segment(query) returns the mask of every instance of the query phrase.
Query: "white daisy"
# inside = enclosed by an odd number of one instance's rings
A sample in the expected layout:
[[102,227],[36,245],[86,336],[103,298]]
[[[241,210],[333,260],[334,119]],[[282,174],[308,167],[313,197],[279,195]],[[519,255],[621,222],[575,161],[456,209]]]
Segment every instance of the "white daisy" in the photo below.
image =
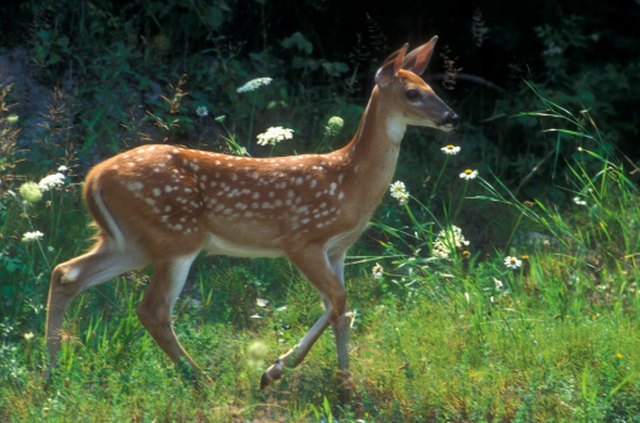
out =
[[459,146],[455,146],[450,144],[441,148],[441,151],[446,154],[449,155],[456,155],[461,151],[461,147]]
[[508,256],[504,258],[504,264],[507,268],[515,270],[516,269],[520,268],[522,265],[522,260],[514,256]]
[[382,266],[378,263],[377,263],[373,266],[372,271],[373,277],[375,280],[379,280],[382,278],[384,270]]
[[478,171],[477,170],[465,169],[459,176],[460,178],[466,180],[471,180],[475,179],[478,175]]
[[196,107],[196,114],[201,117],[205,117],[208,116],[209,112],[208,108],[204,105],[199,105],[201,106]]

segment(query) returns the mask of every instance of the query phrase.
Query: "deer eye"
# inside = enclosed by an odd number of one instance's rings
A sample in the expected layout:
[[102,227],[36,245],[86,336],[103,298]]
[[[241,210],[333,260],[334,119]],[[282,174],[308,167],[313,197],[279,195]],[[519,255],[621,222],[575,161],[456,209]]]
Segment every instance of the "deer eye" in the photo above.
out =
[[419,99],[421,95],[420,91],[416,89],[409,89],[405,94],[407,98],[408,99],[412,101]]

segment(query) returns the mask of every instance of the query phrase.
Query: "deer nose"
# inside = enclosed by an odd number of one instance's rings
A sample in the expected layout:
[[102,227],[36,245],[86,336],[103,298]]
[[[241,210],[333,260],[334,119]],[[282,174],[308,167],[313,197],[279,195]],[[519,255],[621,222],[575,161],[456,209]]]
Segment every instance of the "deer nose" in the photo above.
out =
[[443,115],[441,123],[442,126],[452,129],[456,127],[458,124],[460,119],[459,117],[455,112],[451,111],[446,111]]

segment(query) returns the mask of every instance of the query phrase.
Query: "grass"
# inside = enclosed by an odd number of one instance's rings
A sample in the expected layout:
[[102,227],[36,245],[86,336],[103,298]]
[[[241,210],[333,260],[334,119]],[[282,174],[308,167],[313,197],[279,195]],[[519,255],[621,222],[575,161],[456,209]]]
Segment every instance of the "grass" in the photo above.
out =
[[[585,112],[576,115],[540,95],[543,109],[526,115],[564,125],[548,127],[546,132],[583,141],[570,164],[565,189],[579,200],[563,209],[541,199],[522,203],[503,182],[489,174],[464,182],[463,195],[433,212],[442,185],[400,195],[407,203],[399,207],[389,200],[367,237],[370,242],[357,245],[347,267],[350,306],[356,314],[351,345],[352,368],[356,390],[352,404],[339,404],[332,332],[324,333],[304,363],[265,393],[257,387],[262,370],[304,334],[322,311],[316,293],[285,260],[199,259],[175,311],[176,330],[185,347],[215,381],[196,388],[171,364],[138,322],[135,312],[149,278],[149,270],[136,272],[91,290],[76,299],[68,311],[61,362],[47,386],[40,377],[46,366],[43,332],[48,275],[52,265],[85,249],[90,235],[79,199],[79,186],[73,184],[48,190],[38,205],[25,203],[18,194],[5,194],[0,201],[2,217],[2,320],[0,324],[0,421],[254,421],[518,421],[640,421],[640,301],[637,254],[640,243],[640,211],[637,191],[622,165],[610,155],[606,139]],[[451,225],[460,225],[459,212],[473,204],[492,205],[485,210],[514,216],[505,249],[466,245]],[[43,239],[20,241],[21,233],[41,228]],[[505,256],[516,257],[522,264],[511,270],[504,265]],[[442,257],[433,257],[434,242],[441,242]],[[438,177],[451,173],[446,160]],[[376,262],[379,266],[377,279],[370,272]]]
[[[375,287],[366,278],[357,278],[350,283],[353,307],[357,313],[351,353],[359,406],[354,409],[336,407],[333,342],[329,334],[323,336],[306,361],[269,392],[260,392],[257,383],[266,358],[271,360],[304,332],[320,309],[312,291],[301,281],[296,281],[284,299],[289,306],[286,311],[267,311],[267,317],[242,328],[225,319],[205,317],[214,311],[184,299],[176,317],[177,330],[188,350],[202,363],[216,382],[197,390],[182,378],[136,321],[132,299],[140,295],[142,289],[120,278],[108,294],[114,310],[90,310],[98,294],[88,294],[69,312],[73,336],[63,350],[63,364],[55,374],[50,387],[44,388],[41,381],[42,345],[36,340],[14,340],[15,350],[9,357],[22,372],[17,377],[5,379],[2,389],[3,420],[30,421],[117,421],[121,420],[206,421],[258,420],[263,421],[314,421],[326,397],[333,406],[331,411],[347,419],[357,416],[368,421],[613,421],[632,421],[640,413],[638,371],[640,367],[640,343],[638,319],[616,309],[561,318],[549,312],[543,301],[536,307],[506,295],[491,305],[478,295],[471,295],[468,302],[463,294],[438,302],[424,296],[409,301],[387,298],[374,305]],[[266,346],[266,357],[251,358],[251,346],[258,341]]]

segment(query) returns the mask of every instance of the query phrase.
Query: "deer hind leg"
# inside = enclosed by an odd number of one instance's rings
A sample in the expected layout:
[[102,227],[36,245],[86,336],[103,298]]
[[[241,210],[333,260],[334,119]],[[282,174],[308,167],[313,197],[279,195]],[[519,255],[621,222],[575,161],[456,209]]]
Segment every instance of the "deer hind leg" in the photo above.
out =
[[279,379],[284,372],[285,367],[295,367],[302,362],[311,348],[330,323],[335,322],[346,311],[346,293],[343,285],[333,272],[325,253],[320,247],[316,249],[307,249],[301,252],[289,254],[289,258],[316,288],[322,297],[325,304],[325,309],[322,315],[315,323],[299,343],[287,352],[278,358],[278,360],[265,371],[261,379],[261,388],[265,388],[272,382]]
[[117,251],[111,239],[104,239],[99,241],[95,248],[89,252],[56,266],[53,271],[50,283],[48,302],[46,330],[46,340],[50,358],[50,369],[57,365],[57,354],[60,348],[61,340],[61,330],[63,323],[65,310],[73,298],[83,291],[91,287],[107,281],[130,270],[142,267],[147,263],[146,257],[138,251]]
[[204,376],[200,368],[180,344],[175,334],[171,319],[173,307],[186,281],[190,267],[197,254],[154,262],[154,270],[151,282],[146,291],[143,299],[137,310],[139,319],[155,341],[176,365],[182,370],[190,374],[195,370],[198,376]]

